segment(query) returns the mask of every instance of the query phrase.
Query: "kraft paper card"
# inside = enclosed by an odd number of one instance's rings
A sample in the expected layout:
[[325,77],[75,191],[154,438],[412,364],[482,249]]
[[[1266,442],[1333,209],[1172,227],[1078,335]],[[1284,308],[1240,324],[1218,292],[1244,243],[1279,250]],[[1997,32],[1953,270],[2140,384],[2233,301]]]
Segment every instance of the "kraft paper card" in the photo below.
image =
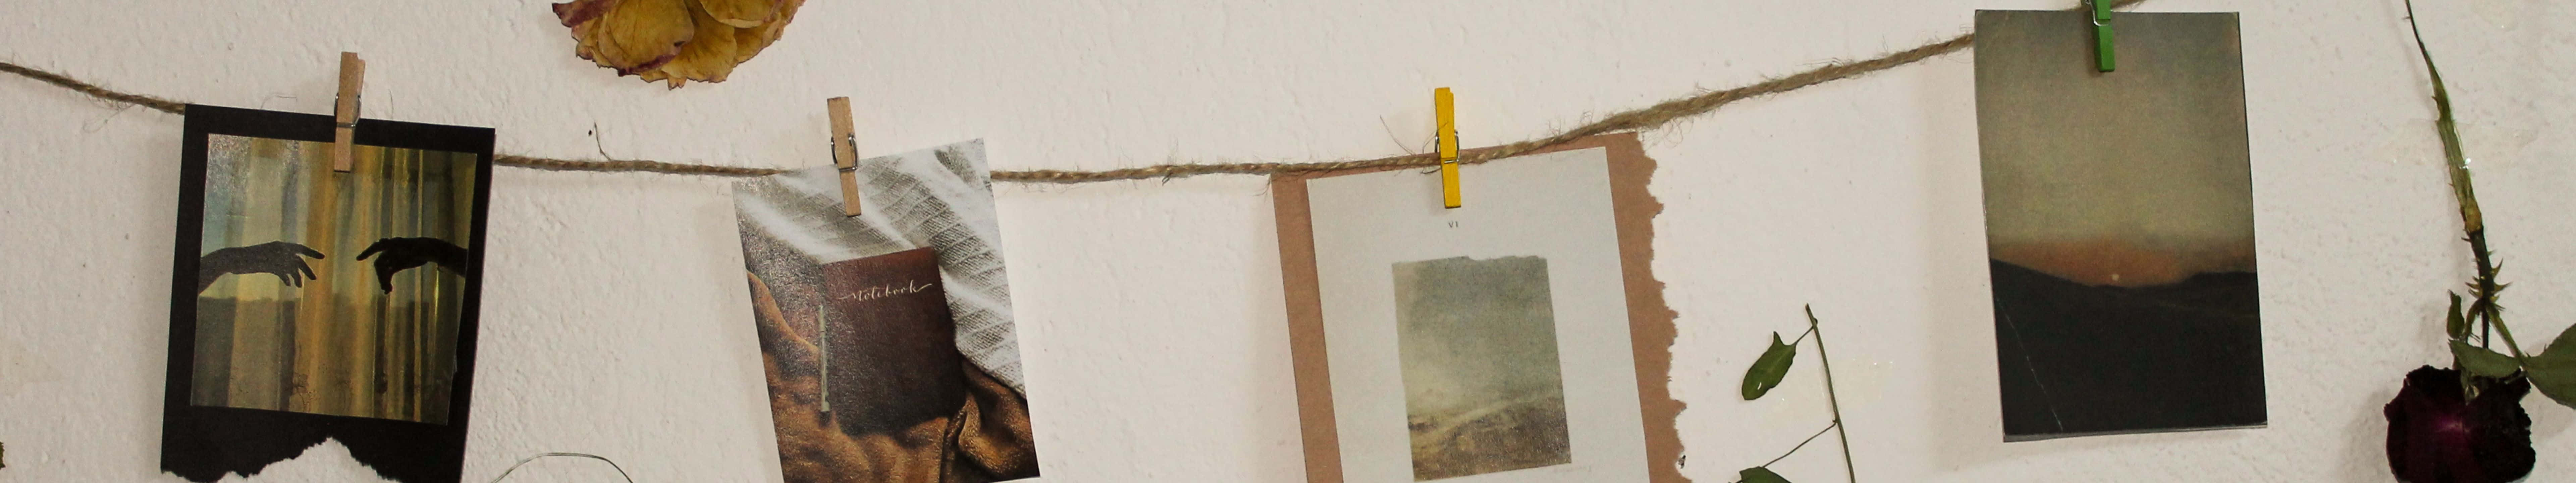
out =
[[1666,387],[1673,318],[1651,273],[1651,219],[1661,208],[1645,190],[1653,167],[1631,134],[1594,137],[1557,149],[1462,168],[1463,208],[1442,209],[1439,175],[1418,168],[1277,176],[1271,184],[1276,200],[1309,483],[1592,481],[1597,482],[1681,482],[1674,419],[1681,407]]

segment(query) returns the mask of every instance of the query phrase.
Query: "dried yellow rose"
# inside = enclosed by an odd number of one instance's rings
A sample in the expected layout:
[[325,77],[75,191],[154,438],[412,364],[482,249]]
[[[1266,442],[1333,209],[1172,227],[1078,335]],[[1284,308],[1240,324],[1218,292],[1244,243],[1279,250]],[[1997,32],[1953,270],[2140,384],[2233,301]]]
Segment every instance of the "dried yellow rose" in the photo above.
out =
[[577,41],[576,55],[648,82],[660,81],[675,89],[689,81],[722,82],[737,65],[748,60],[777,39],[803,0],[577,0],[553,5],[555,13]]

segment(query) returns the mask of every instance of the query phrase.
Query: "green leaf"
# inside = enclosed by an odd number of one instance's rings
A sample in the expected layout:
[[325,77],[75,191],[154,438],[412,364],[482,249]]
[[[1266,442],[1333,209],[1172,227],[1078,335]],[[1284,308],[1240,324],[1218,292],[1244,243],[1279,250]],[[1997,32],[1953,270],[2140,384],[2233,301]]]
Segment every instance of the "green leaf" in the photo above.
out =
[[1757,358],[1748,370],[1743,381],[1741,390],[1744,400],[1754,400],[1760,398],[1771,389],[1779,385],[1785,377],[1794,360],[1795,346],[1784,343],[1775,331],[1772,344],[1762,355]]
[[2446,330],[2450,338],[2456,341],[2463,340],[2469,335],[2469,326],[2462,311],[2462,300],[2457,292],[2449,293],[2450,299],[2450,307],[2448,312]]
[[2519,361],[2491,350],[2471,345],[2459,340],[2454,340],[2450,344],[2453,353],[2460,366],[2471,374],[2489,378],[2506,378],[2521,369]]
[[2576,409],[2576,327],[2570,327],[2555,338],[2551,344],[2539,355],[2530,357],[2527,363],[2528,378],[2541,393],[2565,406]]
[[1763,467],[1750,467],[1739,472],[1739,480],[1743,483],[1791,483],[1787,479]]

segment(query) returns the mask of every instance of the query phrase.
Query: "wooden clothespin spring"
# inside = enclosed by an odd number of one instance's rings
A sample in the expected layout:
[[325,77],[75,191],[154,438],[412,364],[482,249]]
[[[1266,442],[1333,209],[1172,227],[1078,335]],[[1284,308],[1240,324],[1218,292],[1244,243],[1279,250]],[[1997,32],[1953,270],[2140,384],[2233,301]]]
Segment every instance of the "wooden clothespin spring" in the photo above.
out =
[[1459,151],[1454,109],[1454,98],[1449,87],[1435,88],[1434,96],[1436,123],[1444,208],[1454,209],[1462,206],[1458,157]]
[[847,96],[827,99],[831,126],[834,162],[839,176],[845,216],[855,217],[861,215],[861,201],[855,175],[858,159],[854,137],[855,126]]
[[334,140],[331,150],[332,167],[335,172],[352,172],[354,131],[358,123],[365,65],[355,52],[342,52],[334,117]]

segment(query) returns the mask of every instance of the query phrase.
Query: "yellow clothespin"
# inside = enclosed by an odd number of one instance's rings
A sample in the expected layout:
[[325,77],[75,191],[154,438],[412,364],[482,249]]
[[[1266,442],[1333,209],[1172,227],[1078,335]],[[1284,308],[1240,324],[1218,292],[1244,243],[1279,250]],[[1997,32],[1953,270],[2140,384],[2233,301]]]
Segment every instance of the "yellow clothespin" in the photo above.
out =
[[334,140],[331,151],[333,171],[348,172],[352,170],[354,130],[358,122],[365,64],[355,52],[342,52],[335,112]]
[[854,137],[854,121],[847,96],[827,99],[831,125],[834,162],[839,174],[845,216],[855,217],[861,215],[861,202],[855,175],[858,159]]
[[1459,146],[1455,122],[1454,99],[1450,89],[1446,87],[1439,87],[1434,92],[1436,124],[1444,205],[1445,208],[1458,208],[1462,206],[1458,164]]

